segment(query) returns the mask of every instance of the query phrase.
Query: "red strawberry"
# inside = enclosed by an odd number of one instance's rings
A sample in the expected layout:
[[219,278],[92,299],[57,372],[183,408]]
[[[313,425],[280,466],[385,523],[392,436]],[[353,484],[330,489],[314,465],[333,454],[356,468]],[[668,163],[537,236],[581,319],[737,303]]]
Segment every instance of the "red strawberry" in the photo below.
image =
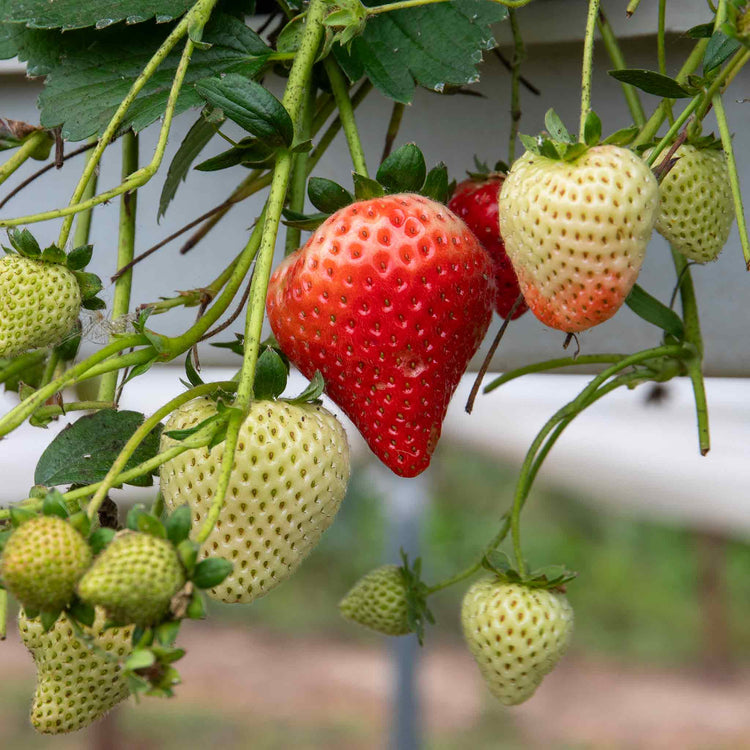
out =
[[[501,317],[506,318],[521,292],[515,272],[506,253],[504,241],[500,234],[498,214],[498,196],[504,181],[503,175],[495,174],[482,179],[468,179],[458,184],[448,204],[449,208],[462,219],[477,237],[492,259],[497,289],[494,305],[497,312]],[[511,318],[517,319],[529,309],[523,301]]]
[[336,212],[314,232],[305,246],[288,257],[276,270],[270,281],[267,308],[269,322],[283,352],[309,378],[319,369],[326,382],[326,392],[353,421],[373,451],[397,475],[411,477],[425,471],[437,443],[450,397],[488,329],[495,289],[490,258],[464,223],[444,206],[419,195],[398,194],[355,203]]

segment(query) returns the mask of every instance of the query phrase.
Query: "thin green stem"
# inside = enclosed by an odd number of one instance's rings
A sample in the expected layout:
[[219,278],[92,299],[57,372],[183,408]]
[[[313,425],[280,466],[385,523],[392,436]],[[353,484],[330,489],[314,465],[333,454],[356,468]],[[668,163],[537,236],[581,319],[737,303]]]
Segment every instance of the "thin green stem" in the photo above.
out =
[[348,87],[342,71],[333,57],[329,55],[324,62],[324,66],[329,79],[336,104],[343,127],[355,172],[368,177],[365,157],[354,115],[354,110],[349,96]]
[[[118,270],[130,264],[134,256],[136,229],[137,191],[122,194],[120,205],[117,263]],[[116,320],[129,312],[132,282],[132,268],[118,277],[115,283],[115,290],[111,313],[112,320]],[[122,135],[122,177],[123,181],[138,169],[139,144],[137,135],[131,130]],[[100,401],[114,401],[117,388],[118,372],[114,371],[104,375],[100,383],[98,397]]]
[[[79,213],[77,217],[73,239],[73,248],[88,244],[93,216],[93,209],[89,209]],[[98,170],[94,170],[91,174],[82,194],[82,200],[90,200],[96,193],[98,182]],[[87,162],[92,158],[93,151],[87,156]]]
[[[372,16],[397,10],[400,10],[448,1],[449,0],[401,0],[401,1],[373,7],[366,7],[367,16]],[[510,9],[523,7],[531,2],[531,0],[492,0]]]
[[717,94],[714,98],[713,104],[727,164],[739,235],[746,267],[750,270],[750,243],[741,190],[739,176],[733,145],[731,133],[729,129],[726,113],[721,95]]
[[381,157],[381,163],[389,156],[391,152],[399,132],[405,109],[405,105],[401,102],[394,102],[386,133],[383,151]]
[[524,43],[515,10],[510,8],[508,13],[514,44],[514,53],[511,65],[511,103],[510,107],[511,121],[508,148],[508,164],[512,165],[515,160],[516,142],[519,131],[522,112],[520,102],[520,90],[521,66],[526,55]]
[[49,139],[47,132],[43,130],[37,130],[28,136],[9,159],[0,166],[0,184],[4,183],[10,176],[28,160],[44,141]]
[[[627,65],[623,54],[613,30],[603,10],[600,8],[598,19],[598,27],[605,47],[615,70],[626,69]],[[621,83],[623,93],[634,124],[641,128],[646,124],[646,118],[638,91],[633,85]]]
[[52,381],[55,375],[55,372],[60,361],[60,356],[58,351],[52,350],[45,366],[40,383],[41,386],[45,385]]
[[38,421],[45,420],[49,418],[65,415],[70,412],[81,411],[90,411],[115,408],[115,403],[106,401],[97,400],[93,401],[67,402],[63,406],[57,405],[42,406],[34,412],[33,418]]
[[[667,76],[666,65],[665,30],[666,30],[666,0],[659,0],[658,13],[657,48],[657,53],[659,72],[663,75]],[[663,102],[665,113],[671,125],[674,119],[672,109],[673,101],[666,98]]]
[[[293,155],[288,151],[282,151],[277,156],[263,223],[263,232],[251,285],[246,317],[243,363],[234,405],[239,411],[230,416],[224,443],[222,461],[214,499],[196,539],[197,543],[203,543],[212,531],[222,509],[231,476],[239,433],[252,398],[256,367],[261,337],[267,291],[280,219],[287,194]],[[308,88],[312,70],[323,36],[323,21],[327,8],[325,0],[311,0],[304,31],[298,52],[291,69],[282,102],[293,122],[297,121]]]
[[630,0],[626,9],[626,14],[629,18],[637,9],[640,4],[641,0]]
[[677,134],[696,109],[701,101],[699,97],[695,97],[690,103],[680,114],[676,120],[674,121],[665,135],[653,149],[646,160],[646,162],[649,166],[653,166],[661,152],[671,144]]
[[538,373],[565,367],[582,366],[594,364],[614,364],[623,360],[628,355],[603,353],[596,355],[583,355],[576,357],[559,358],[538,363],[531,364],[503,374],[491,382],[483,389],[483,393],[488,393],[509,382],[527,374]]
[[580,120],[579,129],[579,139],[582,141],[586,119],[591,109],[591,83],[593,68],[593,60],[594,38],[599,8],[600,0],[589,0],[589,5],[585,35],[582,71]]
[[232,390],[235,385],[231,381],[218,383],[202,384],[183,393],[171,400],[148,418],[138,427],[122,449],[93,496],[88,507],[88,514],[90,519],[94,519],[109,490],[115,485],[118,475],[122,473],[128,461],[143,441],[162,420],[182,405],[198,397],[208,395],[221,388]]
[[697,113],[696,118],[698,122],[702,121],[713,103],[714,97],[722,92],[750,59],[750,50],[743,47],[735,53],[728,63],[721,71],[713,81],[707,91],[702,97],[701,106]]

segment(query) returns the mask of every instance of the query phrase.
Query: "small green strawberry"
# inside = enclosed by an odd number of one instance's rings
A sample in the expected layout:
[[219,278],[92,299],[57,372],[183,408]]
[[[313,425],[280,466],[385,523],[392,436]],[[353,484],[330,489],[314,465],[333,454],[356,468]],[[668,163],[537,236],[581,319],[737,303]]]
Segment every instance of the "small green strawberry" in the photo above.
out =
[[100,718],[129,695],[128,685],[119,664],[131,651],[132,628],[104,628],[106,619],[103,610],[97,610],[95,622],[91,629],[84,629],[88,640],[82,641],[67,618],[60,618],[49,631],[45,632],[40,619],[28,619],[22,611],[18,620],[21,639],[31,653],[37,667],[37,684],[31,712],[31,723],[38,732],[45,734],[57,734],[74,732],[83,728]]
[[[233,563],[233,572],[221,583],[208,591],[212,597],[228,603],[248,602],[266,593],[291,575],[333,521],[345,493],[350,472],[349,449],[345,431],[335,416],[322,407],[314,404],[260,400],[253,402],[240,432],[235,462],[225,501],[217,522],[201,551],[201,557],[222,557]],[[168,511],[187,503],[192,511],[193,536],[202,524],[211,506],[218,482],[224,447],[223,442],[215,447],[189,450],[161,466],[161,489]],[[167,423],[161,449],[165,450],[177,443],[165,433],[192,428],[216,414],[216,404],[209,399],[196,399],[177,410]]]
[[67,606],[75,591],[75,586],[91,562],[92,554],[89,545],[80,533],[67,522],[56,516],[39,516],[22,523],[12,534],[5,545],[0,563],[0,574],[6,586],[24,607],[35,611],[56,612]]
[[[689,259],[702,263],[714,261],[726,244],[735,214],[726,158],[722,150],[714,148],[698,148],[690,144],[683,144],[676,151],[673,158],[679,159],[660,183],[661,202],[656,223],[656,230],[669,241],[673,248]],[[656,166],[660,165],[666,157],[666,152],[659,156]]]
[[659,198],[657,181],[644,161],[627,149],[611,144],[591,147],[572,161],[559,160],[528,152],[514,163],[503,185],[499,198],[499,222],[501,234],[527,304],[538,319],[546,325],[569,333],[582,331],[605,321],[614,315],[627,297],[638,276],[655,221]]
[[564,594],[516,583],[506,583],[496,579],[485,579],[474,584],[465,595],[462,607],[462,623],[464,636],[491,693],[506,705],[517,705],[531,697],[543,679],[555,666],[569,645],[573,628],[573,611]]
[[339,607],[341,614],[347,619],[374,630],[390,636],[398,636],[407,634],[412,631],[408,621],[407,583],[402,569],[395,565],[385,565],[372,571],[359,580],[340,602]]
[[171,599],[185,585],[186,575],[175,548],[169,541],[143,532],[124,531],[119,533],[98,557],[78,585],[78,594],[82,601],[91,605],[103,607],[111,620],[119,624],[133,624],[144,627],[156,624],[167,614]]

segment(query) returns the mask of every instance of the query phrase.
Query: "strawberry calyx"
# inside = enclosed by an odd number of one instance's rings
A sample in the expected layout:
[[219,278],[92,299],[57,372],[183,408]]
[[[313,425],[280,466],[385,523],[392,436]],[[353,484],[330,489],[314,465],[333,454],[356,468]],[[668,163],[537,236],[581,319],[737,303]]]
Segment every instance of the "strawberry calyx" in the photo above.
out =
[[528,588],[536,589],[565,591],[565,585],[577,577],[577,573],[569,570],[562,565],[549,565],[529,572],[522,576],[513,566],[505,553],[495,550],[485,555],[481,566],[495,575],[499,582],[523,585]]
[[410,565],[408,555],[401,549],[402,564],[399,568],[405,587],[405,595],[407,606],[407,621],[411,631],[416,634],[419,644],[423,646],[425,623],[434,624],[435,619],[427,604],[427,598],[430,590],[421,578],[421,558],[417,557]]
[[451,192],[446,165],[442,161],[428,172],[423,154],[415,143],[407,143],[388,156],[381,164],[374,179],[357,173],[353,173],[354,194],[330,179],[314,177],[308,181],[308,197],[319,213],[307,214],[285,209],[283,213],[286,226],[313,232],[335,212],[353,203],[392,194],[408,193],[418,194],[446,205]]
[[11,247],[1,246],[6,254],[14,254],[37,262],[61,265],[71,271],[79,285],[81,294],[81,303],[84,308],[90,310],[100,310],[106,307],[105,302],[96,295],[102,290],[103,285],[100,278],[94,274],[83,271],[91,259],[93,252],[93,246],[87,244],[75,248],[68,253],[53,244],[42,250],[38,242],[28,229],[10,229],[7,234]]

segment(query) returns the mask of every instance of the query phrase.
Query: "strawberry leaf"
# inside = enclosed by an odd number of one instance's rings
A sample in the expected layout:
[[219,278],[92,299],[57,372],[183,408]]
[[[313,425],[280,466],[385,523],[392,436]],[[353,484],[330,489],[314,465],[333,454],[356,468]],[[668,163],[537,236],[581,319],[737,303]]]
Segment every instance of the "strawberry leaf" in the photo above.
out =
[[678,99],[690,97],[694,94],[674,79],[656,72],[642,69],[620,69],[608,71],[608,74],[620,82],[629,84],[647,93],[664,98]]
[[629,308],[637,315],[648,322],[659,327],[679,340],[683,340],[685,335],[683,322],[676,313],[636,284],[631,291],[625,301]]
[[739,40],[731,38],[721,31],[718,30],[712,34],[705,51],[703,61],[703,72],[706,74],[716,69],[741,47],[742,43]]
[[377,174],[377,181],[391,193],[418,192],[424,184],[426,176],[426,166],[424,157],[420,149],[412,142],[401,147],[388,156],[379,167]]

